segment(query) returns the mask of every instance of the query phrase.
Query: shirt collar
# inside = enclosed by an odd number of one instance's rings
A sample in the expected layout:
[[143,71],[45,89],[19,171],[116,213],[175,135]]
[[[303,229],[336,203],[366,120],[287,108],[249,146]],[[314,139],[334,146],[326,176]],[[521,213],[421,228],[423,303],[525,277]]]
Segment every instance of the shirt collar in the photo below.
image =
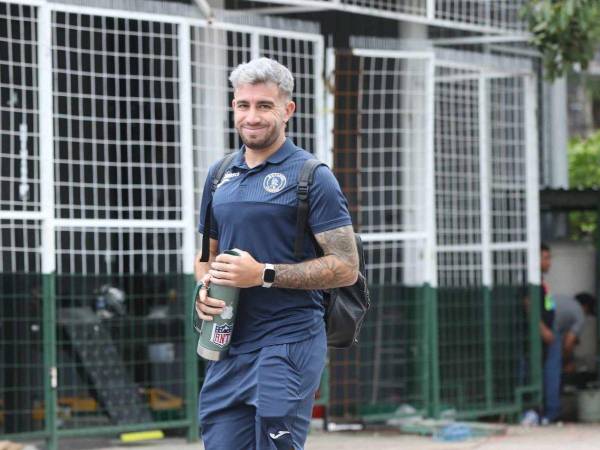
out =
[[[265,161],[271,164],[278,164],[284,161],[290,156],[297,151],[297,148],[290,138],[286,138],[286,139],[282,146]],[[245,153],[245,146],[242,146],[238,154],[233,161],[233,165],[239,168],[248,168],[247,164],[246,164],[244,155]]]
[[267,159],[267,162],[274,164],[278,164],[282,162],[298,150],[290,138],[286,138],[286,139],[282,146],[274,153]]

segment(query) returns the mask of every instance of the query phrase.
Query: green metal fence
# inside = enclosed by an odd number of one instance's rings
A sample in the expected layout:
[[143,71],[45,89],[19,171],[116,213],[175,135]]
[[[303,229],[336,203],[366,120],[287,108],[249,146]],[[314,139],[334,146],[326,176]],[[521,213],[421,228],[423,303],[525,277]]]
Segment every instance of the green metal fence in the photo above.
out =
[[362,329],[359,345],[355,348],[343,351],[337,350],[330,350],[330,408],[329,413],[332,417],[353,418],[367,416],[371,420],[376,420],[379,416],[393,413],[405,403],[424,411],[427,405],[428,385],[427,377],[429,352],[427,346],[428,321],[426,320],[427,306],[423,299],[425,290],[418,288],[406,288],[398,286],[374,286],[370,288],[373,306]]
[[530,289],[528,294],[522,287],[500,286],[493,289],[481,288],[456,288],[434,289],[430,287],[413,288],[372,286],[373,307],[364,326],[359,346],[349,351],[332,351],[330,358],[330,416],[334,419],[380,421],[416,414],[433,417],[475,418],[489,416],[503,416],[510,420],[518,416],[526,406],[539,404],[541,396],[540,342],[536,324],[539,320],[534,306],[531,316],[524,308],[523,297],[529,294],[537,304],[537,288]]
[[[121,433],[134,430],[175,428],[186,430],[189,440],[197,439],[196,407],[203,366],[195,354],[195,338],[189,326],[189,301],[194,279],[181,275],[91,276],[53,276],[2,274],[1,292],[0,436],[13,438],[46,438],[54,449],[62,437]],[[320,404],[324,404],[329,418],[378,422],[413,414],[438,417],[451,409],[460,418],[518,414],[526,405],[540,403],[540,348],[537,328],[530,325],[540,320],[533,307],[531,316],[523,309],[523,288],[500,286],[493,289],[434,289],[430,287],[371,286],[373,306],[364,325],[359,346],[346,351],[330,350],[329,372],[321,389]],[[105,297],[108,284],[124,292],[123,310],[117,310]],[[529,293],[536,305],[538,289],[532,288]]]
[[35,406],[44,400],[43,372],[44,362],[43,345],[44,341],[42,279],[41,275],[1,274],[0,279],[0,392],[0,430],[5,434],[40,432],[44,430],[45,424],[43,418],[35,417]]
[[186,429],[189,440],[196,440],[198,436],[196,413],[201,364],[195,353],[195,342],[187,317],[193,284],[193,277],[180,275],[92,276],[69,275],[53,276],[2,274],[0,305],[2,312],[0,323],[1,342],[0,377],[0,435],[13,439],[43,437],[56,449],[60,437],[123,433],[128,431],[150,429]]

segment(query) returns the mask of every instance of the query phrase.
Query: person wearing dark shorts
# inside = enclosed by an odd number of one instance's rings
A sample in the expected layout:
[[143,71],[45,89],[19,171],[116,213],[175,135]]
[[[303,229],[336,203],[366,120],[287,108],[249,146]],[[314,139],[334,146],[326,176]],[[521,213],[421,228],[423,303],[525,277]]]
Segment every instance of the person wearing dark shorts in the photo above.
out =
[[[327,167],[321,165],[316,171],[309,195],[309,226],[304,235],[304,258],[297,258],[294,251],[297,207],[297,182],[302,163],[313,156],[286,137],[285,128],[296,108],[292,99],[293,77],[286,67],[269,58],[259,58],[238,66],[229,76],[234,90],[233,108],[235,125],[243,144],[225,172],[210,203],[210,185],[218,163],[209,169],[201,206],[199,230],[203,231],[205,215],[209,202],[212,208],[209,262],[202,263],[198,254],[195,264],[196,279],[207,285],[213,283],[242,288],[228,357],[218,362],[209,362],[200,395],[199,418],[206,450],[302,449],[307,436],[315,393],[318,388],[326,357],[326,341],[322,289],[353,285],[358,275],[358,256],[346,200],[335,177]],[[201,320],[209,320],[223,312],[223,302],[208,296],[203,288],[195,302]],[[323,256],[316,256],[312,234],[322,249]],[[225,249],[239,249],[240,256],[224,254]]]

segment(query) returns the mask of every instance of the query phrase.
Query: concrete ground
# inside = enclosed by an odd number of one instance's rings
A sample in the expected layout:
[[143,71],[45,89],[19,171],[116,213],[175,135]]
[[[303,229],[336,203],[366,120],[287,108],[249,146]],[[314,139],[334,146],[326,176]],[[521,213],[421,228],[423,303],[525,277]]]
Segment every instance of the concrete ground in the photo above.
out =
[[[472,439],[460,442],[437,442],[429,436],[418,436],[402,434],[395,430],[351,432],[339,432],[325,433],[321,431],[312,431],[306,443],[305,450],[427,450],[464,450],[468,449],[491,450],[600,450],[600,424],[566,424],[562,426],[553,426],[526,428],[518,426],[508,427],[506,435]],[[115,439],[61,440],[60,450],[201,450],[205,448],[199,443],[190,444],[179,438],[167,438],[162,440],[124,444]],[[38,444],[38,449],[43,450],[43,446]]]

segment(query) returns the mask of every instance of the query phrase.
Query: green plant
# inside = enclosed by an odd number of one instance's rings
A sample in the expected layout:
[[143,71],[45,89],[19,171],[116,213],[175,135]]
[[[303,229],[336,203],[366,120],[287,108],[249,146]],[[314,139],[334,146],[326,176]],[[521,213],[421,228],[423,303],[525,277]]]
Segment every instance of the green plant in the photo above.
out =
[[600,0],[531,0],[525,7],[523,11],[523,17],[528,23],[529,29],[532,34],[532,43],[541,53],[547,79],[553,80],[564,75],[576,64],[586,69],[600,43]]
[[[569,164],[569,186],[572,188],[600,188],[600,130],[586,138],[579,138],[572,140],[569,144],[568,154]],[[582,212],[573,212],[569,214],[569,221],[572,238],[577,239],[581,239],[593,237],[596,229],[596,212],[586,211]]]

